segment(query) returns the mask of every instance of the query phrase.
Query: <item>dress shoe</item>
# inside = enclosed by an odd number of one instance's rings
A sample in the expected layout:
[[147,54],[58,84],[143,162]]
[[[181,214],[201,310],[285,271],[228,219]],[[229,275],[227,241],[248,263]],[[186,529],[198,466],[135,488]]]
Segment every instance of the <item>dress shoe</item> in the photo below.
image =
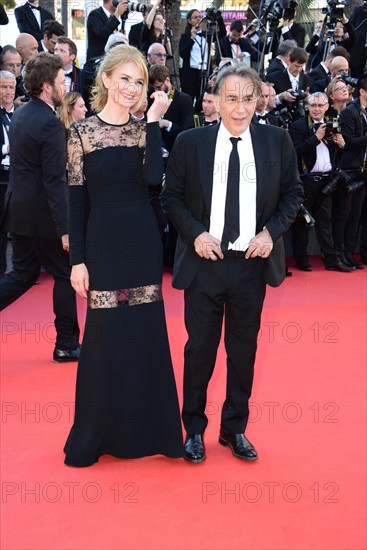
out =
[[184,459],[192,463],[201,463],[206,459],[204,442],[201,434],[187,434],[185,444],[185,450]]
[[312,271],[312,267],[311,266],[306,259],[303,261],[296,261],[296,265],[297,269],[304,271],[310,272]]
[[54,349],[53,356],[53,361],[56,362],[61,363],[74,361],[78,361],[79,359],[81,347],[80,346],[73,350],[63,350],[56,348]]
[[352,254],[344,253],[345,262],[343,258],[343,263],[345,263],[345,264],[353,267],[353,265],[356,269],[360,269],[360,270],[364,269],[364,265],[356,260],[354,258]]
[[357,269],[353,266],[345,264],[341,259],[337,258],[336,258],[332,260],[325,261],[324,265],[326,270],[332,271],[347,272],[351,272]]
[[219,437],[219,443],[224,446],[229,446],[231,449],[234,456],[241,459],[249,461],[256,461],[258,457],[256,450],[248,440],[243,434],[227,434],[221,430]]

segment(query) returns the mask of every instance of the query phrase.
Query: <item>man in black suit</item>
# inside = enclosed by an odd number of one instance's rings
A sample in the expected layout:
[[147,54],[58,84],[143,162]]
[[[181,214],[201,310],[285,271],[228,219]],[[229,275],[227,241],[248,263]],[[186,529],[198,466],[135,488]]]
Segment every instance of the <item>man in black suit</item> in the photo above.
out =
[[[130,45],[140,49],[142,42],[142,34],[146,19],[153,7],[152,5],[148,5],[143,16],[143,20],[140,22],[131,26],[128,37]],[[133,16],[132,14],[131,20]]]
[[54,53],[54,52],[58,37],[65,35],[65,29],[61,24],[54,20],[50,20],[45,22],[44,26],[44,30],[43,37],[41,41],[39,41],[38,47],[38,51],[41,52],[46,51],[44,52]]
[[204,433],[208,422],[205,412],[207,387],[214,369],[225,309],[225,343],[227,355],[227,393],[222,412],[219,442],[231,448],[234,456],[246,460],[257,460],[257,452],[244,435],[249,415],[248,403],[251,393],[258,332],[266,285],[278,286],[285,278],[283,236],[294,220],[302,199],[302,187],[299,179],[294,148],[287,132],[273,126],[265,127],[259,124],[250,125],[261,90],[261,81],[252,69],[239,64],[219,72],[213,90],[222,124],[187,131],[178,136],[169,160],[166,175],[166,186],[162,195],[163,207],[179,232],[173,275],[173,286],[185,290],[185,319],[188,336],[185,353],[183,421],[186,429],[185,459],[196,464],[205,460]]
[[257,62],[259,57],[259,52],[255,46],[247,39],[242,37],[243,33],[243,24],[241,20],[235,20],[231,22],[229,34],[217,42],[215,44],[215,64],[218,66],[222,58],[232,58],[238,61],[244,61],[247,57],[250,61]]
[[75,43],[69,38],[65,36],[62,36],[57,39],[54,53],[62,59],[66,82],[66,90],[74,92],[82,93],[82,82],[80,69],[76,67],[74,63],[77,56],[77,48]]
[[[366,185],[362,183],[367,181],[367,72],[359,78],[357,86],[358,98],[351,103],[340,113],[339,120],[342,134],[345,140],[345,147],[340,154],[340,168],[346,172],[351,181],[345,180],[344,185],[340,184],[334,194],[332,221],[334,245],[345,262],[359,269],[363,269],[363,264],[357,261],[353,256],[357,243],[359,228],[363,205],[366,194]],[[353,182],[361,183],[352,192],[348,192],[347,186]]]
[[162,139],[165,147],[170,152],[179,133],[188,128],[189,121],[192,120],[193,108],[191,96],[172,87],[169,69],[163,65],[156,64],[151,66],[149,70],[149,83],[154,91],[164,91],[167,95],[173,99],[163,118],[159,122],[162,133]]
[[61,104],[65,91],[65,79],[61,58],[47,53],[42,53],[35,56],[27,62],[24,80],[31,99],[14,113],[10,127],[9,138],[11,154],[10,176],[8,188],[5,199],[5,209],[3,229],[12,234],[13,254],[13,271],[6,276],[0,279],[0,310],[4,309],[29,289],[37,279],[41,264],[54,278],[53,304],[55,315],[56,341],[53,357],[56,362],[75,361],[79,356],[79,331],[76,308],[76,297],[70,283],[70,268],[68,258],[66,163],[66,147],[64,127],[55,115],[55,108]]
[[320,63],[313,69],[308,73],[311,78],[315,81],[323,80],[329,77],[331,73],[330,73],[332,62],[335,57],[345,57],[346,60],[349,61],[350,55],[344,47],[338,46],[331,51],[328,55],[325,60]]
[[117,7],[112,4],[112,0],[103,0],[103,6],[91,11],[87,20],[87,61],[88,59],[104,55],[105,51],[104,50],[109,35],[116,31],[121,22],[121,16],[127,11],[127,0],[121,0]]
[[268,124],[276,126],[280,126],[279,122],[276,116],[268,112],[270,109],[268,107],[269,103],[270,91],[272,87],[272,84],[265,82],[261,84],[261,95],[257,101],[255,107],[255,111],[252,122],[257,122],[261,124]]
[[[308,99],[309,115],[297,121],[290,125],[289,132],[297,153],[299,170],[304,187],[306,208],[315,219],[315,227],[326,270],[349,272],[354,269],[344,264],[338,256],[334,248],[331,226],[332,194],[323,194],[323,189],[330,183],[330,179],[338,165],[338,148],[344,147],[345,143],[343,136],[339,133],[331,136],[327,140],[325,114],[329,106],[326,94],[318,92],[310,95]],[[303,219],[297,219],[292,227],[293,247],[293,253],[297,268],[304,271],[313,271],[308,261],[307,249],[308,239],[308,230]]]
[[349,64],[347,58],[343,56],[339,55],[335,57],[334,56],[330,64],[330,72],[326,77],[319,80],[314,80],[313,91],[315,92],[317,91],[324,92],[331,80],[342,73],[349,73]]
[[297,44],[295,40],[284,40],[280,45],[278,49],[276,57],[271,60],[267,69],[266,74],[267,78],[271,74],[275,72],[281,71],[287,68],[289,64],[289,57],[290,53],[293,48],[297,47]]
[[14,13],[19,31],[21,33],[27,33],[32,35],[39,42],[43,37],[43,28],[45,21],[54,19],[54,16],[49,11],[39,6],[39,0],[29,0],[22,6],[15,8]]
[[[12,117],[15,109],[14,104],[14,100],[16,88],[16,78],[14,74],[6,70],[1,70],[0,73],[0,159],[0,221],[4,212],[4,202],[5,194],[9,180],[10,161],[9,130]],[[0,230],[0,278],[4,275],[7,265],[6,261],[7,239],[6,232]]]
[[350,23],[354,26],[356,33],[356,41],[350,50],[351,58],[350,64],[351,76],[355,78],[359,78],[367,67],[367,4],[364,0],[363,6],[355,7],[350,18]]

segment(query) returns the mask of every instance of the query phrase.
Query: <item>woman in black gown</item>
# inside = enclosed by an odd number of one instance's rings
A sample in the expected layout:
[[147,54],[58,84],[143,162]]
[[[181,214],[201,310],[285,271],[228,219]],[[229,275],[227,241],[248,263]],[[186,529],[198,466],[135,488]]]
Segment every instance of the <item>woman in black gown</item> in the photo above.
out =
[[175,458],[183,455],[182,435],[177,395],[168,342],[161,289],[162,277],[162,253],[160,236],[154,214],[148,199],[148,185],[161,185],[163,167],[158,120],[168,107],[167,95],[161,92],[153,94],[154,102],[147,114],[147,123],[135,120],[129,113],[139,109],[146,96],[148,76],[144,57],[137,49],[121,44],[106,54],[98,70],[92,108],[99,114],[72,125],[69,138],[69,187],[71,280],[75,291],[88,300],[87,317],[77,376],[75,420],[64,449],[66,454],[65,463],[72,466],[90,466],[102,455],[108,454],[121,458],[135,458],[157,454]]

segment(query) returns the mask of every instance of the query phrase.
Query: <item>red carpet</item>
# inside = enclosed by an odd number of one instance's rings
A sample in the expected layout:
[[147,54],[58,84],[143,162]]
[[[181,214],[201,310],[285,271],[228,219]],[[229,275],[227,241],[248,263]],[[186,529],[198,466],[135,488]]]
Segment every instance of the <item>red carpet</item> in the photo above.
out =
[[[63,463],[63,446],[72,422],[76,365],[57,365],[51,361],[54,337],[50,279],[46,276],[24,296],[1,314],[1,396],[2,400],[1,437],[1,548],[5,550],[94,549],[148,549],[353,550],[366,549],[366,437],[366,270],[344,274],[324,271],[317,260],[313,260],[314,270],[311,274],[297,271],[278,289],[268,289],[262,321],[251,410],[252,418],[247,433],[261,457],[257,463],[247,463],[236,459],[217,442],[221,405],[225,389],[224,352],[221,348],[208,396],[209,427],[206,433],[207,461],[200,465],[158,457],[135,460],[119,460],[106,456],[95,466],[84,469],[67,468]],[[170,339],[180,399],[182,391],[183,346],[186,338],[183,322],[183,294],[170,288],[170,277],[166,274],[164,290]],[[85,304],[81,302],[80,319],[84,320]]]

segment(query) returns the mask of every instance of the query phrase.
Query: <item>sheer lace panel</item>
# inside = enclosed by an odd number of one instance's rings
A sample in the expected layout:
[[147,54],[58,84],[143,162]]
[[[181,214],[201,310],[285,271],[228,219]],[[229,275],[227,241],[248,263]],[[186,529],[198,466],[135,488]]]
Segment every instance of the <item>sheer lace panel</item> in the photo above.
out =
[[83,168],[83,160],[84,156],[91,152],[109,147],[131,147],[136,146],[141,148],[145,148],[146,142],[146,123],[143,121],[138,121],[130,117],[129,121],[123,125],[112,125],[104,122],[96,115],[77,122],[72,125],[69,131],[68,144],[68,177],[69,185],[83,185],[84,181]]
[[102,291],[94,290],[89,292],[88,297],[88,305],[91,309],[108,308],[115,308],[123,306],[131,306],[144,304],[154,302],[163,301],[161,285],[156,284],[140,287],[108,291]]

